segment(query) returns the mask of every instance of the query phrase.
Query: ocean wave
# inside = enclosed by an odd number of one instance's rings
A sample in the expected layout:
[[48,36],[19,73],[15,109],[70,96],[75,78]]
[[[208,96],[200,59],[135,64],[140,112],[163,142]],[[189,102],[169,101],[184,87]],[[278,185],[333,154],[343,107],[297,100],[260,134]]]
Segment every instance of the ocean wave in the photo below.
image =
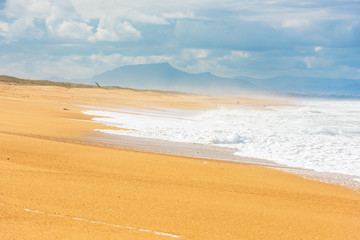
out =
[[360,176],[360,101],[309,101],[296,106],[276,107],[263,110],[226,109],[222,108],[204,111],[184,111],[180,112],[172,109],[150,110],[142,111],[136,110],[136,114],[130,110],[112,111],[86,110],[85,114],[96,116],[92,119],[97,122],[112,126],[129,129],[128,131],[118,130],[99,130],[108,133],[167,140],[178,142],[196,143],[236,148],[238,155],[266,159],[290,166],[313,169],[320,171],[333,172]]

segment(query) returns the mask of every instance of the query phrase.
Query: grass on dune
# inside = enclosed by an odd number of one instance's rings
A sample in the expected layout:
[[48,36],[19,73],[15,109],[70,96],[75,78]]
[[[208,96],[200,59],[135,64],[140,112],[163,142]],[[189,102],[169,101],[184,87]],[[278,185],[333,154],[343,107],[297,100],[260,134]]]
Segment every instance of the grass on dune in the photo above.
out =
[[[82,84],[78,83],[64,82],[57,82],[46,80],[37,80],[23,79],[10,76],[2,75],[0,75],[0,84],[14,85],[31,86],[55,86],[67,88],[100,88],[96,85]],[[177,91],[170,91],[156,90],[140,89],[126,88],[118,86],[101,86],[101,88],[110,90],[113,89],[118,89],[135,91],[142,92],[150,92],[166,94],[179,94],[183,95],[188,93]]]
[[65,82],[55,82],[47,80],[36,80],[22,79],[14,77],[2,75],[0,75],[0,83],[12,85],[17,85],[36,86],[56,86],[68,88],[95,88],[98,86],[84,84]]

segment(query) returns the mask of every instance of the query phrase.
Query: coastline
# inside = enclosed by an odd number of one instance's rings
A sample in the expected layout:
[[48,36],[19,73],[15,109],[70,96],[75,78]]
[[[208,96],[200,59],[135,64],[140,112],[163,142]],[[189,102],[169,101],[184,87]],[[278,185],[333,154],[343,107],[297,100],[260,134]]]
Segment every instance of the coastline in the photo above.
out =
[[[212,104],[199,97],[186,96],[165,96],[148,93],[114,92],[94,89],[67,89],[51,87],[17,87],[0,85],[0,142],[0,180],[1,184],[0,203],[1,214],[0,231],[5,239],[53,239],[57,238],[76,239],[82,238],[91,239],[123,238],[130,239],[170,239],[175,238],[196,239],[355,239],[360,233],[360,194],[348,188],[309,180],[281,171],[257,166],[220,161],[205,161],[198,158],[173,156],[162,153],[148,153],[133,149],[123,150],[110,147],[89,145],[84,139],[91,129],[104,127],[100,124],[89,122],[90,118],[81,114],[82,108],[73,105],[108,105],[112,102],[126,107],[156,106],[163,104],[177,106],[206,108],[226,99],[216,99]],[[230,98],[229,105],[235,101]],[[130,142],[129,147],[135,146]],[[68,120],[77,119],[85,121]]]
[[265,167],[275,169],[286,172],[295,174],[304,178],[326,183],[348,187],[357,191],[360,192],[360,182],[356,180],[359,177],[337,173],[321,172],[310,169],[299,168],[280,164],[269,160],[246,157],[235,155],[236,149],[200,144],[173,142],[164,140],[127,136],[96,132],[92,132],[80,139],[82,139],[89,144],[108,147],[118,149],[163,154],[184,157],[188,157],[213,161],[221,161]]

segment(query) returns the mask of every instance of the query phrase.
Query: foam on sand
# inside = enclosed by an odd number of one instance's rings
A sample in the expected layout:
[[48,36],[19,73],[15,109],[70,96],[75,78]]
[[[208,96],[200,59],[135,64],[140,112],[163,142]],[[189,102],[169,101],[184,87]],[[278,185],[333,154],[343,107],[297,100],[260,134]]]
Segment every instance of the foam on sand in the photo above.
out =
[[177,142],[196,143],[226,147],[237,148],[236,154],[241,156],[265,159],[289,166],[310,169],[318,171],[360,176],[360,101],[335,101],[326,100],[316,101],[305,101],[299,106],[270,107],[265,110],[233,109],[222,108],[202,111],[166,109],[144,110],[116,109],[88,110],[83,113],[94,116],[93,121],[129,130],[96,130],[105,133],[166,140]]

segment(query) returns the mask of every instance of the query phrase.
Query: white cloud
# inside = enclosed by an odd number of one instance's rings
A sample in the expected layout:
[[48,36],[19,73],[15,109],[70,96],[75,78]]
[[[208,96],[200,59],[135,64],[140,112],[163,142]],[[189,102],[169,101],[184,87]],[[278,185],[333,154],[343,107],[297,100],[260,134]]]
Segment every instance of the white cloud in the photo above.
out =
[[121,17],[129,19],[133,21],[134,22],[139,22],[149,24],[156,24],[163,25],[168,24],[170,23],[163,18],[162,18],[155,15],[146,14],[138,11],[132,11],[130,12],[126,12],[119,16]]
[[89,57],[91,61],[97,63],[97,65],[99,65],[103,66],[104,70],[108,70],[117,67],[125,65],[147,64],[151,63],[155,63],[170,62],[173,58],[170,56],[154,55],[146,56],[124,56],[120,54],[112,54],[108,55],[98,54],[94,54]]
[[316,46],[318,47],[314,47],[314,51],[316,52],[320,52],[323,48],[320,46]]
[[101,1],[93,0],[72,0],[73,5],[77,13],[80,16],[84,18],[99,19],[103,18],[107,16],[115,16],[121,19],[125,20],[129,20],[133,22],[137,22],[151,24],[169,24],[169,22],[154,11],[156,7],[160,5],[153,2],[147,1],[119,1],[105,0]]
[[181,11],[168,13],[163,13],[162,16],[167,19],[186,19],[186,18],[190,19],[195,18],[195,16],[194,12],[187,10],[189,11],[183,12],[179,12]]
[[9,33],[9,24],[6,22],[4,22],[0,21],[0,37],[8,37]]
[[27,11],[31,12],[35,14],[37,14],[38,17],[40,13],[42,16],[43,14],[46,15],[46,14],[49,10],[51,6],[51,4],[46,0],[31,0],[30,3],[24,5],[27,6]]
[[251,57],[251,53],[243,51],[231,51],[230,54],[225,55],[217,58],[218,61],[224,61],[237,62],[238,60],[245,59]]
[[316,62],[316,58],[311,56],[307,56],[303,58],[304,63],[305,63],[307,68],[309,69],[313,68],[313,66]]
[[172,57],[166,56],[160,56],[156,55],[154,56],[127,56],[123,57],[123,64],[126,65],[146,64],[155,63],[159,63],[168,62],[172,60]]
[[249,52],[239,51],[231,51],[231,56],[233,56],[243,58],[247,58],[251,55],[250,54]]
[[14,22],[10,24],[9,29],[12,35],[19,35],[26,31],[26,30],[34,28],[34,19],[32,18],[27,17],[25,18],[20,18],[15,21]]
[[305,26],[308,25],[308,21],[305,19],[287,19],[283,21],[282,26],[285,28],[300,28]]
[[22,16],[23,17],[33,17],[37,16],[40,17],[44,16],[44,15],[50,6],[50,3],[46,0],[7,0],[5,4],[5,9],[4,7],[3,13],[9,16],[16,17]]
[[96,32],[93,36],[89,37],[89,40],[94,42],[97,41],[131,41],[138,40],[142,38],[141,33],[133,27],[130,23],[126,21],[122,22],[118,18],[114,17],[103,17],[105,18],[101,18],[96,30]]
[[93,18],[91,19],[100,18],[109,15],[114,15],[122,13],[122,12],[132,10],[124,5],[124,4],[129,1],[114,1],[104,0],[100,1],[96,0],[71,0],[73,6],[74,6],[75,10],[81,17],[86,18]]
[[7,32],[9,29],[9,24],[6,22],[4,22],[0,21],[0,31]]
[[66,37],[76,39],[82,39],[86,40],[93,34],[92,31],[93,27],[88,25],[84,23],[71,21],[65,21],[57,27],[56,31],[59,37]]
[[61,24],[61,20],[57,18],[55,14],[51,14],[50,16],[45,19],[45,24],[47,28],[48,31],[53,34],[57,34],[56,31],[57,25]]
[[320,58],[312,56],[307,56],[303,58],[304,63],[305,63],[307,68],[309,69],[313,69],[325,67],[331,65],[333,62],[333,60],[331,59]]
[[[2,12],[3,14],[11,19],[16,18],[10,25],[10,30],[12,39],[15,40],[25,35],[32,37],[41,38],[45,33],[47,31],[55,36],[76,38],[80,38],[80,35],[84,33],[85,26],[79,22],[87,21],[84,19],[79,19],[69,0],[58,1],[52,0],[8,0],[5,4],[5,6]],[[32,33],[27,29],[32,28]],[[79,31],[79,33],[75,33],[74,31]],[[45,28],[43,24],[43,23],[45,23]]]
[[29,17],[25,17],[23,18],[19,18],[12,23],[8,26],[9,36],[9,38],[14,39],[41,39],[44,33],[42,29],[37,26],[36,25],[33,18]]
[[207,58],[211,52],[210,50],[204,49],[191,49],[187,48],[189,49],[184,49],[182,52],[182,56],[183,54],[184,58],[190,59],[188,58],[193,58],[200,59]]

